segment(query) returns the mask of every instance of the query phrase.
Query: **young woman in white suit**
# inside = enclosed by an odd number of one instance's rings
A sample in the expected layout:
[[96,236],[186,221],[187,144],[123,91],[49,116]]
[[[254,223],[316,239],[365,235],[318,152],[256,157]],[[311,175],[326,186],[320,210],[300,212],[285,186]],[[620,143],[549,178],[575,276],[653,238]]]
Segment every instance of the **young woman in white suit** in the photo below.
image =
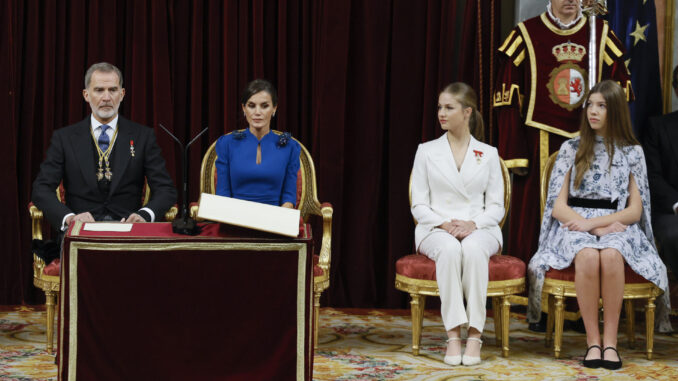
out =
[[[481,336],[486,317],[486,299],[488,280],[488,266],[490,256],[501,251],[502,235],[499,224],[504,215],[503,182],[499,158],[496,148],[483,143],[472,136],[483,139],[483,119],[477,108],[476,94],[471,87],[463,83],[453,83],[444,88],[439,96],[438,117],[441,127],[447,132],[438,139],[419,145],[413,166],[411,192],[412,200],[411,212],[416,220],[415,239],[417,250],[436,262],[437,281],[441,299],[441,313],[448,338],[444,362],[453,365],[474,365],[480,363]],[[468,323],[468,336],[463,357],[461,350],[461,326]]]

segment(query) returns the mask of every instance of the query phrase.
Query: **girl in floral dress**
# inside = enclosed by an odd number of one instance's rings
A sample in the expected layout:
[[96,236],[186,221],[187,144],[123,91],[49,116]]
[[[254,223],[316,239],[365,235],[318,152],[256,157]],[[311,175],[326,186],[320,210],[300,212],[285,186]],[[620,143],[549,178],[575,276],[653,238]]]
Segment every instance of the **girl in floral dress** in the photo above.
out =
[[[650,201],[646,165],[642,148],[633,136],[629,111],[624,92],[617,83],[607,80],[599,83],[591,89],[581,121],[580,135],[563,143],[551,174],[539,241],[539,249],[529,263],[528,272],[530,279],[530,302],[528,308],[528,321],[538,322],[541,309],[541,292],[545,273],[549,268],[564,269],[574,263],[577,299],[586,330],[587,350],[582,365],[595,368],[619,369],[622,363],[616,348],[618,327],[624,288],[624,266],[625,262],[637,273],[664,290],[664,295],[659,301],[658,315],[659,331],[671,331],[668,315],[668,282],[666,268],[657,254],[650,223]],[[601,340],[598,321],[598,302],[601,297],[603,301],[604,332]]]

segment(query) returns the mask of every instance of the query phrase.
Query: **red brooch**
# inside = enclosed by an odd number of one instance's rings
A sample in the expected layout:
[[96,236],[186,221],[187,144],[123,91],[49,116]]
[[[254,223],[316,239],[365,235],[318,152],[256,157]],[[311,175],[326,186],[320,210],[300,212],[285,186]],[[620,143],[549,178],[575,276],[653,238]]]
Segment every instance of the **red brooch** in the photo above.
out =
[[479,164],[483,155],[483,152],[478,150],[473,150],[474,155],[478,163]]

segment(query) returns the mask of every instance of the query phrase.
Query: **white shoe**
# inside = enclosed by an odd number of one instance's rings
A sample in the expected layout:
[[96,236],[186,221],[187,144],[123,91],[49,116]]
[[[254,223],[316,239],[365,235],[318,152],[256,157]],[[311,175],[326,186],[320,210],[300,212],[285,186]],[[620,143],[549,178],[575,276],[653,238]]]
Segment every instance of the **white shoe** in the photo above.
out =
[[[464,354],[462,357],[462,361],[463,365],[470,366],[480,364],[481,360],[480,356],[476,357],[468,356]],[[480,338],[468,337],[466,341],[471,340],[478,341],[480,345],[481,348],[482,346],[482,341]]]
[[[444,363],[454,366],[460,365],[462,361],[462,355],[446,356],[448,355],[444,356]],[[453,338],[446,339],[446,343],[449,343],[451,341],[461,341],[461,338],[457,337]]]

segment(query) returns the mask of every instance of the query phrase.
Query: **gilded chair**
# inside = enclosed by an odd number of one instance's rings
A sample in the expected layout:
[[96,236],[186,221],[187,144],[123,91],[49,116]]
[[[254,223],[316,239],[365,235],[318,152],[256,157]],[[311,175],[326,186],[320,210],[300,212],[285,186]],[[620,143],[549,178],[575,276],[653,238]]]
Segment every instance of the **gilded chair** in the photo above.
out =
[[[57,306],[59,302],[60,280],[60,260],[56,259],[47,265],[44,260],[33,252],[33,272],[34,276],[33,280],[34,286],[40,289],[45,293],[46,301],[46,331],[47,329],[46,348],[48,353],[52,353],[53,347],[54,323],[54,317]],[[43,240],[43,212],[31,202],[29,205],[29,213],[31,220],[32,240]],[[56,190],[57,197],[60,202],[65,203],[65,190],[62,183]],[[144,191],[142,195],[142,205],[146,204],[150,198],[150,187],[145,183]],[[166,221],[171,221],[176,217],[177,209],[174,205],[165,215]]]
[[[525,274],[526,266],[523,261],[515,257],[507,255],[492,255],[489,262],[489,279],[487,296],[492,298],[496,341],[502,348],[502,356],[507,357],[509,353],[509,320],[510,296],[523,292],[525,288]],[[412,343],[412,349],[413,355],[419,355],[424,310],[427,296],[439,296],[436,274],[435,262],[424,255],[416,253],[402,257],[396,263],[396,276],[395,285],[396,289],[409,293],[411,297]],[[500,158],[504,187],[504,196],[505,214],[500,224],[502,227],[508,214],[511,196],[511,188],[509,172],[504,162]],[[410,180],[410,204],[411,202],[411,178]]]
[[[567,268],[562,270],[551,269],[546,272],[542,293],[542,300],[547,300],[548,317],[545,337],[547,347],[553,338],[552,336],[555,325],[554,357],[559,359],[561,350],[564,318],[564,298],[569,297],[576,297],[575,284],[575,266],[573,264]],[[659,288],[636,273],[625,263],[624,267],[625,283],[623,296],[626,315],[626,331],[630,347],[633,348],[635,344],[634,326],[635,322],[635,312],[633,306],[633,299],[648,299],[645,306],[646,334],[646,353],[648,361],[652,359],[655,312],[654,300],[664,292]],[[541,175],[541,206],[543,211],[546,201],[550,177],[558,152],[557,150],[549,158]]]
[[[300,214],[306,224],[312,215],[321,216],[323,221],[323,230],[322,241],[319,255],[313,255],[314,294],[313,324],[314,330],[314,348],[317,348],[320,298],[322,292],[329,287],[330,277],[331,251],[331,233],[333,209],[331,203],[319,203],[317,195],[315,168],[311,155],[302,143],[293,138],[301,146],[300,159],[300,167],[297,182],[297,203],[296,208],[300,210]],[[208,149],[203,157],[200,174],[200,193],[215,194],[217,178],[216,165],[216,140]],[[197,219],[198,205],[192,204],[190,210],[191,217]],[[272,133],[281,134],[281,132],[272,129]]]

